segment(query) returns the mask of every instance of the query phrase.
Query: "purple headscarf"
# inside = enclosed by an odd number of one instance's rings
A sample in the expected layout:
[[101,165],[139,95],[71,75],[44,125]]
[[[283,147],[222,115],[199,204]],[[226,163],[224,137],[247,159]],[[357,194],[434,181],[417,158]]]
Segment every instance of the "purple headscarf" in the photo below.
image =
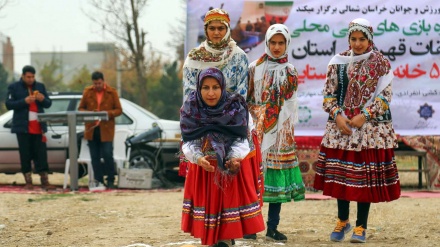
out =
[[[248,111],[245,99],[240,95],[236,93],[232,94],[226,91],[226,83],[222,72],[216,68],[208,68],[201,71],[198,77],[198,81],[196,91],[191,92],[189,96],[184,103],[180,110],[180,124],[183,141],[186,142],[202,138],[209,141],[216,153],[218,165],[222,170],[226,170],[224,164],[224,160],[228,153],[233,142],[238,138],[247,138]],[[216,79],[219,83],[222,91],[220,99],[216,106],[211,107],[206,104],[203,100],[200,92],[203,81],[206,77],[211,77]]]

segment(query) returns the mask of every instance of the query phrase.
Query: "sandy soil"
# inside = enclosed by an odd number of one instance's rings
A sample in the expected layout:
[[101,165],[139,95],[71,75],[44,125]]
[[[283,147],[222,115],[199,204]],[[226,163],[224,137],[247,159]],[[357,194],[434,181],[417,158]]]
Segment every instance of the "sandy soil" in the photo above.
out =
[[[182,246],[187,245],[200,246],[200,242],[180,230],[181,205],[183,194],[182,189],[169,190],[117,191],[96,193],[86,192],[71,192],[51,194],[45,193],[0,193],[0,246],[124,246]],[[402,198],[397,201],[372,205],[369,218],[368,241],[364,246],[440,246],[440,216],[439,212],[440,198],[428,198],[418,199]],[[336,200],[307,200],[299,203],[284,204],[281,214],[282,218],[279,230],[286,234],[289,240],[284,246],[354,246],[346,240],[342,243],[329,242],[329,234],[334,227],[336,219]],[[264,232],[258,234],[258,241],[237,240],[237,246],[281,246],[264,240]],[[0,174],[0,184],[23,183],[20,175],[8,175]],[[49,177],[54,184],[62,185],[62,175],[53,174]],[[355,219],[355,204],[352,205],[351,219]],[[267,207],[263,207],[265,218],[267,214]]]

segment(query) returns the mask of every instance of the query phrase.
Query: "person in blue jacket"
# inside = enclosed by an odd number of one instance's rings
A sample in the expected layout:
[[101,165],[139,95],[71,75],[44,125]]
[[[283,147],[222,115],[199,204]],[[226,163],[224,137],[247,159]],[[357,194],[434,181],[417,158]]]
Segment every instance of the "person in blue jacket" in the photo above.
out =
[[21,166],[21,171],[24,175],[26,184],[24,188],[28,190],[33,190],[32,177],[32,166],[31,162],[33,161],[35,168],[35,172],[40,175],[41,187],[46,190],[54,189],[55,187],[50,184],[48,180],[48,175],[49,169],[47,159],[46,139],[44,133],[47,132],[47,124],[38,122],[37,117],[37,113],[44,113],[44,108],[48,108],[53,104],[47,94],[44,84],[36,81],[35,76],[36,71],[34,67],[28,65],[23,67],[20,80],[9,85],[6,100],[6,106],[8,110],[14,110],[13,116],[11,133],[16,133],[18,143]]

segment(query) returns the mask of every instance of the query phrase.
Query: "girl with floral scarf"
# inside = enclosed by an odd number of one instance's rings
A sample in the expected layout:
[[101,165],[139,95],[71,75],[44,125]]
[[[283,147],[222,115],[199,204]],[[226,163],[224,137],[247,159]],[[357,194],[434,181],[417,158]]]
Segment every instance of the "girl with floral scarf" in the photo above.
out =
[[371,203],[392,201],[400,198],[400,185],[394,155],[394,150],[397,146],[396,136],[393,128],[390,107],[392,93],[391,84],[393,76],[389,61],[375,48],[373,41],[373,29],[368,20],[359,18],[350,22],[348,29],[349,49],[333,57],[329,63],[327,71],[327,77],[323,92],[324,98],[323,107],[329,116],[321,146],[314,183],[314,189],[323,190],[322,194],[337,198],[338,212],[338,219],[336,227],[330,236],[330,240],[338,242],[343,240],[346,234],[352,229],[349,219],[349,207],[350,201],[356,201],[358,210],[356,224],[350,242],[365,243],[368,216]]

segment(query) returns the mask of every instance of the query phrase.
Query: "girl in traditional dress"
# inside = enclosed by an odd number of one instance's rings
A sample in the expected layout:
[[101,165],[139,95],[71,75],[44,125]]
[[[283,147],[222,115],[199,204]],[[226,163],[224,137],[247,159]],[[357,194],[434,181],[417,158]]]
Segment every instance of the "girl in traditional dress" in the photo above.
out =
[[314,183],[314,189],[323,190],[322,194],[337,198],[338,212],[338,219],[336,227],[329,237],[333,241],[342,241],[347,233],[352,229],[349,219],[349,207],[350,201],[357,201],[357,218],[350,242],[365,243],[368,216],[371,203],[392,201],[400,198],[400,184],[395,161],[394,150],[397,146],[396,136],[393,128],[390,110],[390,104],[392,95],[391,82],[393,78],[393,72],[388,61],[375,47],[373,41],[373,29],[368,20],[358,18],[350,22],[348,30],[350,49],[333,57],[328,66],[327,77],[323,92],[324,98],[323,109],[330,114],[321,146]]
[[[305,189],[298,163],[294,138],[294,125],[298,118],[297,113],[297,99],[296,94],[298,83],[297,72],[294,66],[288,62],[288,49],[290,42],[290,34],[287,27],[281,24],[274,24],[268,28],[265,39],[265,54],[257,60],[250,64],[249,69],[250,78],[247,102],[258,133],[265,170],[263,200],[269,204],[266,239],[282,242],[287,242],[287,237],[277,230],[280,219],[281,204],[286,202],[303,200],[305,196]],[[256,238],[256,236],[246,236],[245,238]]]
[[251,152],[247,137],[248,120],[249,114],[245,100],[241,95],[228,93],[222,72],[216,68],[209,68],[201,71],[198,77],[198,83],[195,91],[191,92],[182,107],[180,120],[183,143],[182,151],[189,162],[184,189],[184,200],[182,216],[182,231],[190,233],[195,237],[200,238],[203,245],[212,245],[220,247],[233,245],[236,238],[241,238],[246,234],[253,234],[264,230],[264,223],[261,212],[260,200],[255,189],[254,177],[250,176],[253,171],[253,166],[249,157],[255,156],[255,149]]

